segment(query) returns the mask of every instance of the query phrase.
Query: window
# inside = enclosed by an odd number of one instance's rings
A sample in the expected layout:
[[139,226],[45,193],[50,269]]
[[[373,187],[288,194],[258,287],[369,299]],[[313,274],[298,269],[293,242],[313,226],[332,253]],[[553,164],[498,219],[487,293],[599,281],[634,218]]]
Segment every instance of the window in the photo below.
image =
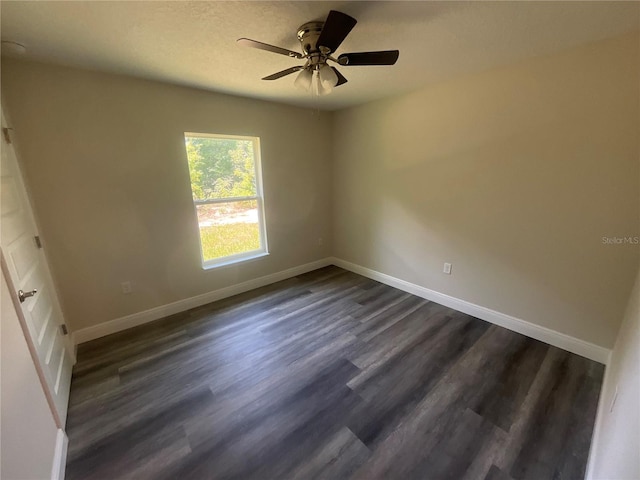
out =
[[259,138],[255,137],[227,136],[186,132],[185,140],[194,206],[199,226],[201,253],[204,269],[266,255],[268,251],[265,228],[261,176]]

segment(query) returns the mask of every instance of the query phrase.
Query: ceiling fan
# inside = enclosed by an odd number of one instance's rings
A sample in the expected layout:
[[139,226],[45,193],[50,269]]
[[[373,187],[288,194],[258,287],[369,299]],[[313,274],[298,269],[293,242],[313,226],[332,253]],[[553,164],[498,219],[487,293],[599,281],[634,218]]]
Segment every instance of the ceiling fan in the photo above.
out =
[[332,56],[356,24],[356,20],[350,16],[332,9],[324,22],[314,21],[306,23],[298,28],[297,37],[301,44],[302,53],[271,45],[246,38],[241,38],[236,41],[241,45],[268,51],[288,56],[297,59],[306,59],[306,64],[292,67],[265,77],[261,80],[275,80],[296,72],[300,72],[293,85],[306,90],[313,90],[319,95],[330,93],[334,87],[347,83],[347,79],[334,67],[327,64],[329,60],[342,66],[389,65],[395,64],[399,56],[399,51],[395,50],[349,53],[343,53],[336,58]]

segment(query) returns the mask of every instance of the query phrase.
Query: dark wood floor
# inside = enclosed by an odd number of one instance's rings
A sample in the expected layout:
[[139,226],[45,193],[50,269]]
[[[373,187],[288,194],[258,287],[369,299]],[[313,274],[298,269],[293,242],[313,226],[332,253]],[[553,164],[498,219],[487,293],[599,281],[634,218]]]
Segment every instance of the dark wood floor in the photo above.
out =
[[604,366],[343,270],[329,267],[137,328],[81,345],[74,373],[67,427],[70,438],[66,479],[315,479],[562,479],[583,479]]

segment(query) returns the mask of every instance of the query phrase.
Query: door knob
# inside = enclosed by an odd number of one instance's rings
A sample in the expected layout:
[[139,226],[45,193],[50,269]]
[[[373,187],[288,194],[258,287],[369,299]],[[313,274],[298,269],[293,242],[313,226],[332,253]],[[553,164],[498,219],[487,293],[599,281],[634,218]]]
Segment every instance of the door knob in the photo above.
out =
[[37,292],[37,289],[32,289],[34,290],[27,292],[22,291],[24,290],[19,290],[18,292],[18,296],[20,303],[24,302],[26,298],[34,296]]

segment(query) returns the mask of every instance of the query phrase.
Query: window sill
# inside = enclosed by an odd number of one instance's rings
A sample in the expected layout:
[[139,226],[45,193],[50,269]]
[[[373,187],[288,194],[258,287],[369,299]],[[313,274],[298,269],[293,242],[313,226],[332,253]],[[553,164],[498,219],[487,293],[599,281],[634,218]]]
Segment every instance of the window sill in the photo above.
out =
[[244,262],[258,259],[269,255],[269,252],[260,251],[260,252],[240,256],[233,258],[222,259],[218,261],[210,261],[203,264],[202,268],[205,270],[209,270],[214,269],[220,267],[228,266]]

